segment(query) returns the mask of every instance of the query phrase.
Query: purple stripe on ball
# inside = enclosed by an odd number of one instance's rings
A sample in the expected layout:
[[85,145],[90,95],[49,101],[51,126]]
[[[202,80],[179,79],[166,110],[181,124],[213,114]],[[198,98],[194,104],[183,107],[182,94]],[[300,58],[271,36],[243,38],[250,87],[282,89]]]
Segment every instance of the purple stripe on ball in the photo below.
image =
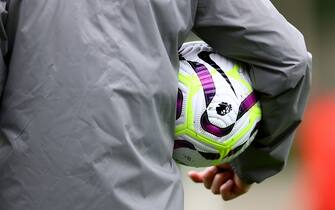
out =
[[255,91],[252,92],[244,99],[240,105],[238,114],[237,119],[237,120],[239,119],[248,111],[257,103],[257,99]]
[[175,140],[174,143],[174,149],[185,148],[191,149],[192,150],[196,150],[195,146],[191,143],[187,141],[183,140]]
[[216,93],[215,85],[212,77],[209,71],[206,67],[205,65],[195,62],[190,62],[200,81],[202,85],[204,93],[206,104],[206,106],[208,106],[212,100]]
[[229,134],[232,130],[234,126],[234,124],[231,124],[230,126],[222,128],[211,123],[209,120],[207,112],[206,112],[202,115],[201,120],[201,125],[203,129],[209,133],[214,135],[218,137],[222,137]]
[[183,97],[182,91],[179,89],[178,89],[177,104],[176,110],[177,108],[176,115],[176,119],[179,119],[181,115],[182,111]]

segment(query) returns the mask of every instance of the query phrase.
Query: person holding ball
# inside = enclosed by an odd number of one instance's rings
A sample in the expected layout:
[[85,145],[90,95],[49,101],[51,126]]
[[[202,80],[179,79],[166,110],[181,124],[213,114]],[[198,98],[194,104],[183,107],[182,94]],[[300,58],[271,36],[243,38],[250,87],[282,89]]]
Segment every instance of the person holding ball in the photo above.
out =
[[258,134],[252,144],[241,154],[230,163],[211,167],[202,172],[189,172],[193,181],[202,183],[225,200],[233,199],[248,191],[251,183],[258,183],[282,170],[292,143],[294,132],[301,120],[310,86],[311,58],[308,54],[302,34],[287,21],[268,0],[81,0],[2,0],[0,4],[0,96],[0,210],[183,210],[183,192],[179,169],[172,157],[174,140],[178,78],[177,74],[179,66],[178,49],[192,31],[222,55],[250,64],[250,76],[253,87],[259,94],[262,111],[262,121]]

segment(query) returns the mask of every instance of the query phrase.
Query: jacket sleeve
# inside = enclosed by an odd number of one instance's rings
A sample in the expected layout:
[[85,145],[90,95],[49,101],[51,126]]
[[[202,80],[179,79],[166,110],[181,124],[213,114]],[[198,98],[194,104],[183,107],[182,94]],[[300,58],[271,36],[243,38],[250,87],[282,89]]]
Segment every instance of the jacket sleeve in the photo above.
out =
[[5,24],[7,17],[7,12],[5,8],[6,7],[6,3],[1,0],[0,3],[0,99],[1,99],[3,88],[7,71],[7,70],[4,59],[5,54],[7,50],[7,37],[5,28]]
[[[5,28],[6,19],[7,19],[6,1],[0,0],[0,102],[1,102],[3,90],[4,87],[7,74],[7,66],[5,63],[5,58],[4,60],[7,50],[7,42],[8,44],[7,34]],[[3,166],[2,165],[12,152],[12,148],[7,140],[3,135],[2,131],[0,131],[0,166]]]
[[311,55],[307,52],[303,35],[283,17],[268,0],[199,0],[198,7],[193,30],[196,34],[220,53],[226,56],[249,63],[251,67],[250,74],[254,89],[259,92],[259,97],[263,113],[261,126],[257,136],[249,148],[232,162],[232,166],[241,179],[249,183],[261,181],[281,171],[287,160],[295,130],[300,122],[304,111],[310,86],[311,74]]

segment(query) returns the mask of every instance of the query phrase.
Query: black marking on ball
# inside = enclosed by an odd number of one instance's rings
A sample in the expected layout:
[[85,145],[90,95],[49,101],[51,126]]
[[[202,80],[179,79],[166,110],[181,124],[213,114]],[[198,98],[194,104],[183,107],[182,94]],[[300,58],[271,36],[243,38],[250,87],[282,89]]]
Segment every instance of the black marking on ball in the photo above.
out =
[[225,102],[221,102],[216,109],[217,114],[223,116],[229,113],[232,109],[232,108],[231,104],[229,104]]

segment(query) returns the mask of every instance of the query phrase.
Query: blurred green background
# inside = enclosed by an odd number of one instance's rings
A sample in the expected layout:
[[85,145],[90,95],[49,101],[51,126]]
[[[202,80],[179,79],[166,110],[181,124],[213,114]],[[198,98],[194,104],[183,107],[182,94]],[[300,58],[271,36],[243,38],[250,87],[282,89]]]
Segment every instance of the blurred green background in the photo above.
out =
[[[201,185],[194,184],[187,178],[186,174],[191,168],[182,167],[182,172],[185,189],[185,210],[278,210],[316,210],[307,204],[305,195],[301,195],[301,174],[304,173],[300,166],[303,165],[300,154],[305,151],[300,151],[297,145],[294,145],[291,153],[290,160],[285,170],[279,174],[267,180],[260,184],[255,184],[248,193],[237,199],[227,202],[222,201],[219,196],[215,196]],[[290,22],[304,34],[308,50],[313,54],[313,82],[310,101],[313,101],[321,95],[330,94],[335,97],[335,0],[294,0],[292,1],[286,0],[271,1],[286,18]],[[317,209],[320,210],[335,210],[335,207],[330,209]],[[304,139],[296,139],[302,143]],[[333,196],[335,202],[335,191]],[[333,126],[335,130],[335,122]],[[189,38],[194,40],[194,37]]]

